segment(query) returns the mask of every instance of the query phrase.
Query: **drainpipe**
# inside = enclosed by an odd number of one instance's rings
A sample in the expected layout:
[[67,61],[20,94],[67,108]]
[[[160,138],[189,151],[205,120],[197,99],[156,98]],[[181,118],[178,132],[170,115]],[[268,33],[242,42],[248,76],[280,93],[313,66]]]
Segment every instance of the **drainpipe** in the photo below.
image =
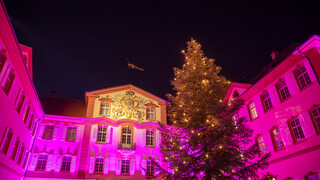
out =
[[45,118],[46,114],[42,114],[44,115],[37,121],[36,128],[35,132],[34,137],[30,151],[30,156],[29,154],[28,162],[26,164],[25,171],[24,175],[23,180],[25,180],[26,175],[28,166],[29,166],[31,153],[32,153],[35,141],[37,136],[37,132],[39,127],[39,125],[43,120]]
[[298,53],[306,58],[310,64],[311,67],[316,77],[319,84],[320,84],[320,81],[318,76],[311,62],[311,61],[308,56],[303,53],[300,51],[300,47],[297,48]]

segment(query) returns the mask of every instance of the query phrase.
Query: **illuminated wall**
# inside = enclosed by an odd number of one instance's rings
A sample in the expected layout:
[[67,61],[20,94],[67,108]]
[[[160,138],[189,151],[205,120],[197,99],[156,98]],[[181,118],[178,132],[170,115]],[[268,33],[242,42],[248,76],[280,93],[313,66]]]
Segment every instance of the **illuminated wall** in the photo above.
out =
[[39,131],[38,131],[26,176],[34,178],[39,177],[64,178],[70,177],[75,178],[109,178],[116,179],[125,176],[130,179],[141,179],[148,173],[159,173],[147,162],[149,157],[153,158],[164,167],[167,165],[160,152],[160,141],[159,122],[166,122],[165,110],[167,102],[132,85],[125,85],[86,93],[87,111],[87,117],[70,117],[54,115],[46,115],[44,119],[39,126]]
[[[270,173],[278,176],[278,179],[291,178],[297,179],[312,178],[319,178],[320,170],[319,159],[320,161],[320,138],[319,134],[320,122],[320,88],[319,84],[320,70],[320,36],[313,36],[296,50],[290,51],[289,55],[280,60],[277,65],[270,66],[265,69],[265,74],[255,83],[251,86],[250,84],[233,83],[230,87],[225,100],[231,100],[236,91],[240,92],[240,97],[246,101],[245,105],[240,111],[238,115],[240,117],[244,116],[250,119],[250,126],[254,131],[253,138],[253,142],[257,142],[262,155],[271,152],[270,165],[266,170],[260,172],[260,177],[264,174]],[[244,87],[247,90],[243,92]]]
[[3,5],[3,1],[0,1],[0,179],[20,179],[24,177],[26,167],[28,163],[28,158],[31,152],[36,128],[39,121],[43,115],[43,111],[32,81],[32,48],[18,44],[10,22]]

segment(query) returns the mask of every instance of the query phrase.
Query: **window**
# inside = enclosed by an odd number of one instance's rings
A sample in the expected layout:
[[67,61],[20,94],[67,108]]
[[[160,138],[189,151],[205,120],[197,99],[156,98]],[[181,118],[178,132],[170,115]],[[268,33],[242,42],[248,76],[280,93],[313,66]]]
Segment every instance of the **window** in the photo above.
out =
[[305,67],[303,66],[299,67],[295,72],[296,78],[297,78],[301,89],[305,88],[307,85],[311,84],[311,81],[309,76],[307,72]]
[[63,159],[61,167],[61,171],[70,172],[71,158],[71,156],[64,156]]
[[19,166],[20,165],[22,160],[23,154],[24,154],[25,146],[22,146],[20,150],[18,161]]
[[257,141],[258,148],[260,155],[262,155],[266,153],[266,149],[263,137],[261,136],[260,136],[256,138],[256,143]]
[[26,123],[27,121],[30,110],[30,106],[28,106],[24,114],[23,118],[23,122]]
[[315,126],[317,133],[320,133],[320,106],[318,107],[313,109],[311,112]]
[[0,73],[1,73],[7,58],[6,54],[6,50],[5,49],[1,49],[0,54]]
[[276,150],[281,148],[284,147],[283,139],[282,139],[279,128],[276,128],[272,130],[271,133],[273,140],[273,142],[275,149]]
[[156,119],[154,117],[154,108],[153,110],[151,106],[150,108],[147,108],[147,119],[152,120]]
[[12,86],[15,76],[14,72],[12,69],[9,74],[7,79],[5,80],[5,84],[4,82],[2,89],[3,87],[4,92],[8,95]]
[[34,114],[32,114],[29,122],[28,129],[31,130],[31,127],[34,120]]
[[305,179],[308,180],[320,180],[319,176],[316,174],[310,173],[310,174],[305,176]]
[[149,146],[154,146],[154,131],[150,130],[147,130],[146,133],[146,145]]
[[272,104],[270,96],[268,92],[263,92],[265,93],[262,93],[261,97],[264,107],[265,111],[267,111],[272,108]]
[[16,109],[19,114],[20,114],[25,98],[25,95],[23,91],[22,93],[21,93],[16,105]]
[[103,169],[103,158],[96,158],[95,161],[95,167],[94,172],[97,173],[102,173]]
[[47,161],[48,155],[40,154],[38,160],[36,168],[36,170],[45,170]]
[[129,160],[122,160],[121,167],[121,174],[129,174]]
[[251,102],[248,106],[250,116],[251,120],[252,120],[258,117],[255,104],[253,103],[255,102]]
[[2,151],[5,153],[3,154],[7,154],[10,143],[12,139],[13,133],[11,128],[9,131],[5,136],[3,141],[4,143]]
[[76,132],[77,128],[75,127],[68,127],[67,138],[66,136],[66,141],[75,141]]
[[101,105],[101,109],[100,114],[103,115],[109,115],[109,111],[110,107],[109,104],[105,103],[102,103]]
[[15,159],[18,149],[20,142],[19,137],[18,137],[14,145],[13,152],[12,150],[11,158],[12,160],[16,160]]
[[293,137],[295,142],[301,140],[305,138],[305,136],[302,129],[299,119],[295,119],[289,122],[290,126],[290,127],[293,134]]
[[147,161],[147,170],[146,174],[151,176],[154,175],[154,166],[151,161]]
[[110,114],[111,104],[113,101],[107,98],[101,98],[103,99],[99,99],[100,103],[100,115],[105,116],[109,116]]
[[283,101],[287,99],[289,96],[290,98],[290,93],[287,86],[285,81],[284,80],[280,80],[277,85],[278,93],[279,91],[281,101]]
[[43,135],[43,139],[45,139],[52,140],[54,128],[54,125],[46,125],[45,131]]
[[126,127],[122,129],[122,144],[130,144],[131,146],[132,131],[129,127]]
[[101,126],[99,127],[98,128],[98,135],[97,142],[104,143],[106,142],[107,130],[107,128],[102,126]]

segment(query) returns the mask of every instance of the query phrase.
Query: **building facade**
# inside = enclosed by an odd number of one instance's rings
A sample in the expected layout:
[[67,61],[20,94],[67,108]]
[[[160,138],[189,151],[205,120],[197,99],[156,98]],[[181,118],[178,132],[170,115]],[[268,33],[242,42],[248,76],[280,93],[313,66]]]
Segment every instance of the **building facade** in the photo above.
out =
[[320,36],[314,36],[300,46],[294,45],[290,47],[273,59],[271,63],[260,73],[252,84],[232,83],[227,93],[226,102],[238,97],[245,99],[245,104],[239,112],[236,118],[246,116],[250,121],[250,127],[254,130],[253,137],[258,146],[261,155],[271,153],[270,164],[266,170],[259,172],[260,177],[264,174],[270,174],[277,175],[277,179],[320,179],[320,173],[320,90],[319,82],[320,72]]
[[32,48],[23,45],[19,45],[6,12],[2,3],[0,0],[0,85],[0,165],[0,179],[22,179],[25,174],[25,170],[28,164],[28,158],[31,152],[36,132],[36,128],[44,113],[32,80]]
[[[166,107],[168,102],[132,85],[125,85],[85,93],[85,101],[60,99],[53,97],[39,99],[32,80],[32,49],[18,43],[2,1],[0,1],[0,140],[0,179],[140,179],[144,179],[147,174],[158,174],[157,170],[150,161],[150,157],[166,169],[167,165],[160,152],[161,140],[159,130],[159,123],[166,124]],[[260,156],[271,152],[270,166],[265,170],[259,172],[261,178],[266,173],[277,175],[277,179],[320,179],[320,86],[319,82],[320,72],[320,36],[313,36],[306,42],[274,57],[273,61],[258,75],[252,84],[232,83],[227,93],[226,102],[238,97],[245,99],[245,105],[234,119],[244,116],[250,119],[250,125],[254,132],[253,137],[260,150]]]
[[[148,174],[157,174],[157,168],[154,167],[149,159],[151,157],[162,166],[167,166],[161,155],[159,123],[166,124],[166,110],[167,102],[155,96],[132,85],[125,85],[116,87],[104,89],[86,93],[86,108],[81,108],[74,106],[76,108],[65,111],[63,115],[46,115],[40,124],[30,161],[27,171],[26,176],[32,179],[37,179],[43,177],[57,178],[92,179],[143,179]],[[71,111],[83,111],[83,113],[75,112],[85,117],[65,116],[73,112]],[[48,98],[50,99],[42,100],[43,104],[57,100]]]

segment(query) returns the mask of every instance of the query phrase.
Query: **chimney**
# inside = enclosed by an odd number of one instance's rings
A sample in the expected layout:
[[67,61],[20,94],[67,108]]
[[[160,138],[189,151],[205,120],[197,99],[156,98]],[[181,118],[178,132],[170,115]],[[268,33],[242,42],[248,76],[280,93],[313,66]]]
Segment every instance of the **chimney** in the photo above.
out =
[[275,49],[271,49],[269,53],[272,60],[272,61],[276,59],[279,54],[279,51]]
[[50,98],[56,98],[56,91],[51,91],[50,94]]

